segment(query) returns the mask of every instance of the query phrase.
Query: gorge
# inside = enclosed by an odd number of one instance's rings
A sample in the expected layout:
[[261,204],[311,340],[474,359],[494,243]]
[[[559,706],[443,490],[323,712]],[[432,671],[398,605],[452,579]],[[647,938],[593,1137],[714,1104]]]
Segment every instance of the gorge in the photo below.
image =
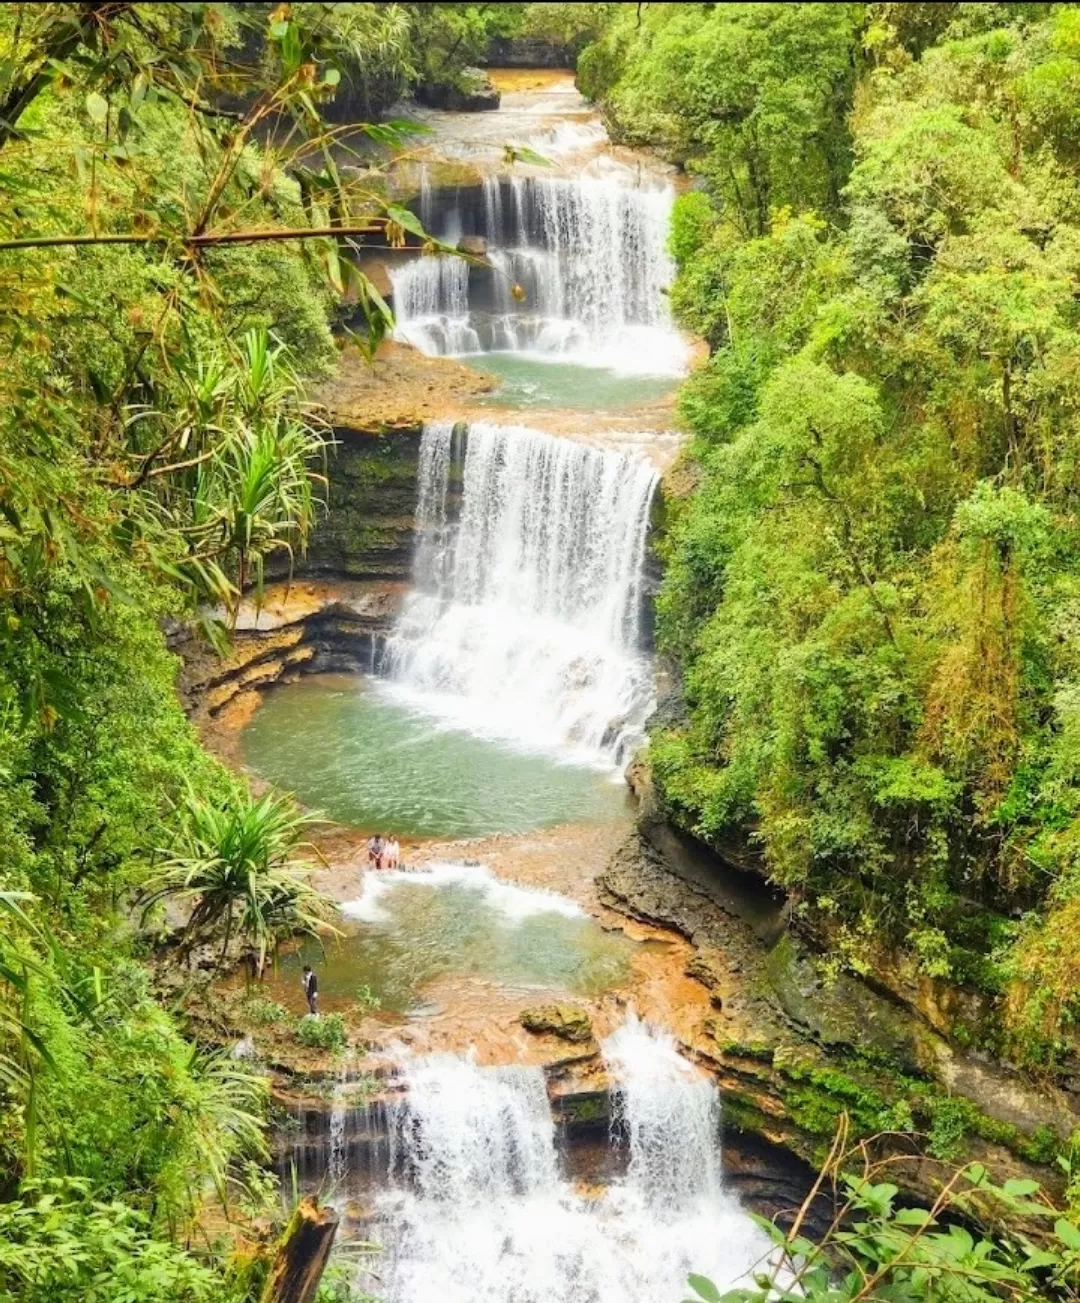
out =
[[1080,1292],[1080,691],[1076,414],[1080,409],[1080,8],[1078,4],[148,4],[0,4],[0,1141],[0,1303],[572,1303],[777,1303],[1078,1303]]
[[[377,1005],[360,1023],[369,1050],[321,1102],[298,1082],[283,1090],[293,1121],[279,1132],[281,1176],[336,1202],[350,1229],[383,1247],[357,1274],[364,1289],[369,1271],[387,1300],[408,1300],[427,1287],[450,1299],[646,1299],[674,1293],[696,1268],[733,1282],[767,1256],[770,1247],[723,1185],[719,1091],[666,1029],[671,984],[686,981],[665,935],[598,908],[591,884],[610,847],[633,830],[621,773],[641,748],[655,701],[650,534],[658,517],[660,469],[671,460],[673,432],[631,428],[636,390],[615,388],[628,411],[613,422],[591,394],[594,379],[652,377],[654,395],[672,387],[690,352],[671,322],[663,293],[671,271],[664,244],[673,190],[663,178],[608,159],[604,178],[575,174],[575,159],[558,158],[559,177],[502,175],[498,161],[474,188],[434,186],[442,123],[435,118],[416,207],[426,229],[445,242],[485,250],[478,263],[447,254],[411,257],[390,273],[399,339],[433,357],[457,356],[480,368],[521,360],[557,375],[575,400],[564,417],[529,399],[527,420],[486,420],[480,408],[371,441],[342,431],[340,456],[365,476],[364,458],[381,459],[383,443],[410,448],[401,470],[375,470],[363,503],[347,470],[348,511],[366,513],[367,551],[332,554],[318,536],[294,583],[319,574],[318,611],[283,626],[302,628],[309,659],[276,658],[284,683],[271,689],[238,739],[246,765],[346,826],[395,830],[408,840],[405,871],[365,876],[357,898],[337,875],[346,939],[281,959],[269,993],[291,1004],[301,959],[316,966],[325,1011],[356,1019],[351,993],[361,986]],[[379,495],[389,493],[397,518],[412,516],[408,556],[379,572]],[[578,1051],[517,1025],[545,998],[582,1023]],[[274,647],[273,597],[244,641]],[[603,155],[603,133],[577,122],[590,170]],[[511,404],[521,395],[512,380],[487,400]],[[488,867],[483,838],[496,834],[501,862]],[[357,633],[380,591],[385,614]],[[220,702],[226,716],[246,694]]]

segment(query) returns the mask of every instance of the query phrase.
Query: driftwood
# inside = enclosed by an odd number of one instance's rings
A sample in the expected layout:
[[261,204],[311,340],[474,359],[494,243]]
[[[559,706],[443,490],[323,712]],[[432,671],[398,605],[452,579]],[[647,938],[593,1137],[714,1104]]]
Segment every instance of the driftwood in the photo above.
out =
[[308,1197],[299,1203],[280,1241],[259,1303],[312,1303],[327,1263],[339,1223],[337,1213],[331,1208],[319,1206],[315,1199]]

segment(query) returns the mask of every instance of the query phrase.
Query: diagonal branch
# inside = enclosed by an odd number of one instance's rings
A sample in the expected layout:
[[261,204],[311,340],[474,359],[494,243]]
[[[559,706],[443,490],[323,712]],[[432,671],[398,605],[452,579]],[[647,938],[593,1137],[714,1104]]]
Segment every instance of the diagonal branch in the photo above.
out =
[[[203,247],[230,244],[298,240],[332,237],[352,237],[376,233],[385,230],[387,223],[379,220],[354,225],[275,229],[255,229],[217,233],[193,233],[179,236],[159,234],[115,233],[25,237],[12,240],[0,240],[0,251],[20,249],[93,245],[165,245],[176,242],[189,247]],[[389,248],[397,246],[377,246],[381,248]]]

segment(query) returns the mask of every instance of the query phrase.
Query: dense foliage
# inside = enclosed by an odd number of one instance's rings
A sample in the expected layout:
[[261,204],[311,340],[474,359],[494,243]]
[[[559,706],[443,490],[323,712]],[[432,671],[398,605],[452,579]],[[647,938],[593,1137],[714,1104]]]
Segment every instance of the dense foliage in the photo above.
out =
[[1080,671],[1076,658],[1080,188],[1076,168],[1080,105],[1080,12],[1075,5],[651,5],[622,15],[582,58],[582,75],[623,135],[657,141],[701,180],[678,200],[671,247],[680,269],[672,300],[682,321],[710,341],[711,359],[684,389],[698,487],[674,511],[660,611],[661,644],[682,666],[686,716],[657,732],[652,759],[662,796],[676,820],[737,858],[761,864],[850,965],[865,970],[881,940],[906,947],[927,974],[981,985],[1007,1013],[1007,1048],[1030,1060],[1067,1054],[1078,1006]]
[[[981,1163],[970,1163],[951,1171],[930,1207],[907,1206],[884,1161],[875,1160],[866,1141],[848,1147],[846,1129],[842,1124],[818,1178],[787,1231],[760,1216],[753,1217],[773,1242],[771,1254],[756,1266],[751,1284],[724,1290],[721,1283],[692,1273],[687,1281],[695,1297],[683,1303],[894,1303],[1050,1303],[1073,1303],[1080,1295],[1080,1230],[1047,1199],[1036,1181],[1014,1178],[995,1185]],[[811,1239],[804,1228],[814,1212],[829,1218],[824,1230]]]
[[[314,926],[322,910],[296,861],[303,821],[274,798],[257,802],[202,749],[181,711],[164,630],[199,618],[209,639],[223,642],[243,589],[260,584],[265,558],[302,550],[322,508],[326,445],[321,417],[305,396],[309,381],[329,373],[336,304],[349,289],[377,341],[388,320],[385,304],[346,259],[349,233],[375,231],[400,244],[404,233],[370,166],[340,173],[322,113],[357,60],[387,82],[416,65],[416,46],[388,39],[402,18],[394,6],[162,4],[11,4],[0,7],[0,654],[0,1150],[0,1299],[242,1299],[258,1286],[258,1272],[224,1274],[210,1246],[192,1230],[208,1197],[224,1208],[262,1185],[265,1081],[196,1041],[155,989],[141,909],[159,894],[184,897],[192,913],[186,941],[241,942],[259,959],[290,928]],[[393,129],[371,128],[380,141],[397,139]]]

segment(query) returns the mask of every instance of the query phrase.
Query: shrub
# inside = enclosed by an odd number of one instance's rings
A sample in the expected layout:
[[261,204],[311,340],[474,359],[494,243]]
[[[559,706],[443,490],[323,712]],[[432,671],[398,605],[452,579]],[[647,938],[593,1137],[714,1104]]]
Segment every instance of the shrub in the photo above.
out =
[[244,1003],[242,1012],[245,1019],[250,1022],[259,1025],[267,1025],[282,1022],[288,1015],[288,1011],[283,1005],[267,997],[255,995],[248,998]]
[[344,1020],[340,1014],[333,1013],[324,1015],[306,1016],[300,1019],[296,1028],[296,1035],[301,1044],[311,1048],[317,1048],[337,1052],[347,1045],[347,1033]]
[[380,1010],[381,1006],[381,999],[369,984],[363,983],[356,988],[355,997],[358,1008],[361,1013]]

